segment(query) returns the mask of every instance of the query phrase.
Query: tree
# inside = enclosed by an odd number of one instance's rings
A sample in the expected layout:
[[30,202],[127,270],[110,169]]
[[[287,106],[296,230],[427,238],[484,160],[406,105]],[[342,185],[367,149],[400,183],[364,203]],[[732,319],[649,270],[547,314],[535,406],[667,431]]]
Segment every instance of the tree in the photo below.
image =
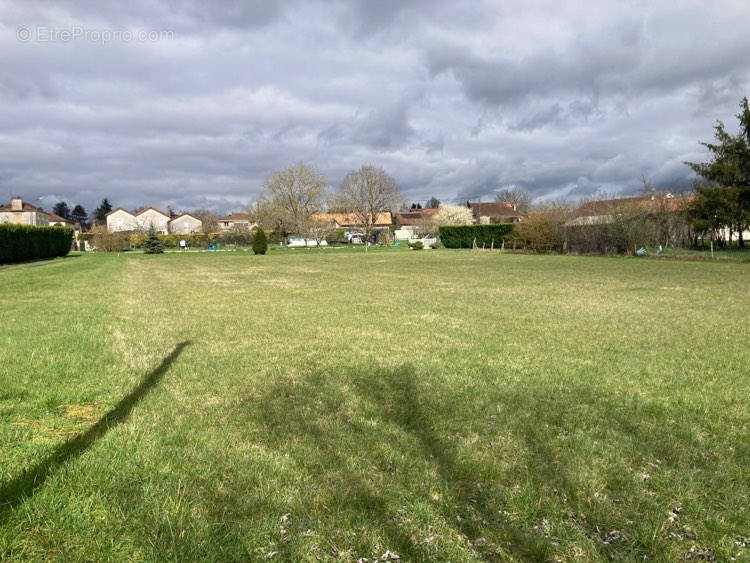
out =
[[202,232],[207,233],[215,233],[219,231],[219,224],[217,215],[212,211],[208,209],[198,209],[191,214],[202,221]]
[[350,171],[341,182],[337,192],[337,198],[347,210],[353,213],[364,230],[365,238],[365,252],[366,252],[379,214],[399,205],[404,200],[394,179],[381,168],[373,165],[364,165],[358,170]]
[[65,219],[69,219],[71,214],[70,209],[68,205],[65,201],[60,201],[54,205],[52,212]]
[[526,214],[530,211],[532,198],[530,194],[521,188],[517,187],[503,189],[497,193],[495,198],[497,202],[509,203],[513,205],[515,210],[522,214]]
[[705,183],[695,185],[695,195],[688,212],[688,217],[698,233],[709,235],[712,246],[719,230],[731,224],[733,213],[732,191],[715,184]]
[[252,245],[252,247],[254,254],[258,255],[258,254],[262,255],[267,252],[268,246],[267,238],[263,229],[258,229],[254,234]]
[[711,157],[709,161],[704,163],[685,162],[701,177],[727,190],[726,198],[732,205],[732,218],[728,226],[732,229],[739,229],[739,247],[744,247],[742,232],[750,223],[750,105],[746,96],[740,103],[741,110],[737,117],[740,125],[738,135],[732,135],[727,132],[724,124],[719,120],[714,128],[716,143],[710,143],[706,142],[700,143],[710,151]]
[[425,216],[418,226],[418,232],[424,235],[433,236],[438,234],[439,227],[450,225],[467,225],[473,223],[473,215],[470,209],[459,205],[443,205],[438,208],[438,213],[434,215],[429,215]]
[[88,218],[87,212],[85,211],[84,207],[79,204],[74,207],[71,213],[70,218],[74,221],[78,223],[84,224],[87,222]]
[[112,210],[112,206],[106,197],[102,201],[100,205],[95,209],[94,214],[94,219],[97,224],[102,224],[106,223],[106,215]]
[[153,225],[149,229],[147,236],[142,245],[144,250],[144,254],[158,254],[164,252],[164,245],[162,241],[159,237]]
[[299,163],[282,170],[273,172],[271,176],[265,181],[263,199],[258,204],[269,217],[263,220],[271,222],[284,231],[289,232],[295,231],[303,237],[308,235],[312,222],[311,216],[323,210],[325,197],[326,181],[322,174],[312,167]]
[[473,223],[473,215],[471,209],[458,205],[444,205],[439,208],[438,212],[434,217],[438,226],[449,225],[465,225]]
[[425,203],[425,208],[430,209],[436,209],[440,207],[441,201],[434,197],[432,197]]

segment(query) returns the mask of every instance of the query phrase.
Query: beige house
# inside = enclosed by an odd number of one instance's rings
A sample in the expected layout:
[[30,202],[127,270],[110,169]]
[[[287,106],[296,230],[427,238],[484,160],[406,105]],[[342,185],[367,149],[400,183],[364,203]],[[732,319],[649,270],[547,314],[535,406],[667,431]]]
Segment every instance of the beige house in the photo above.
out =
[[170,232],[174,234],[189,234],[203,231],[202,230],[202,221],[199,219],[187,213],[184,213],[171,220],[169,227]]
[[50,226],[50,221],[49,214],[29,203],[22,200],[21,196],[16,196],[12,198],[10,203],[0,207],[0,223],[6,223],[21,224],[37,226]]
[[232,213],[218,219],[219,227],[221,231],[226,231],[236,227],[250,229],[257,228],[257,223],[252,222],[250,215],[245,213]]
[[136,213],[135,217],[140,229],[147,231],[153,227],[158,233],[165,234],[169,234],[169,223],[171,219],[169,215],[153,207],[149,206]]
[[124,231],[133,231],[138,229],[138,224],[134,214],[122,208],[116,208],[106,215],[107,228],[109,232]]

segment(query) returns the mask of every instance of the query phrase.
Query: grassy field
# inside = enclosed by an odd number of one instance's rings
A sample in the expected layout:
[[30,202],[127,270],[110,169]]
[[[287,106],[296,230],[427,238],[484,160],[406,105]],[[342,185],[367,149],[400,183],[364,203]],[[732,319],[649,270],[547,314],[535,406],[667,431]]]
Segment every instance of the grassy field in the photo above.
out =
[[0,269],[0,557],[15,560],[56,558],[79,560],[353,560],[395,555],[410,561],[626,559],[680,560],[687,557],[750,560],[750,404],[748,397],[750,354],[750,271],[747,264],[498,254],[464,251],[311,251],[253,255],[249,252],[148,255],[87,255]]

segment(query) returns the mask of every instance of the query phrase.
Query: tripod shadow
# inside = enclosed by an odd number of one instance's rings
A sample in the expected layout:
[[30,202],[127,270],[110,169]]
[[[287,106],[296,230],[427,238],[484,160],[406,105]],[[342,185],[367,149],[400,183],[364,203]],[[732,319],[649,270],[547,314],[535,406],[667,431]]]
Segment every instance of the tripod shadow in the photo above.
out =
[[172,364],[190,343],[187,341],[177,344],[172,352],[127,395],[121,399],[113,409],[108,412],[86,431],[68,440],[59,446],[43,460],[17,477],[0,486],[0,523],[6,518],[11,510],[34,494],[55,471],[69,460],[77,457],[86,451],[112,428],[126,421],[134,408],[161,380]]

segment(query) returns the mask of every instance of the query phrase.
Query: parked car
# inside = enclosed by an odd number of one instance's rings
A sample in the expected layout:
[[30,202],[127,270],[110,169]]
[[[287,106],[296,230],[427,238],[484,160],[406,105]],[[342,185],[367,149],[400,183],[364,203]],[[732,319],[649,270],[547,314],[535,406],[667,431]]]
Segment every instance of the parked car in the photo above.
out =
[[346,242],[353,244],[362,244],[365,238],[364,233],[358,232],[347,232],[345,235]]

